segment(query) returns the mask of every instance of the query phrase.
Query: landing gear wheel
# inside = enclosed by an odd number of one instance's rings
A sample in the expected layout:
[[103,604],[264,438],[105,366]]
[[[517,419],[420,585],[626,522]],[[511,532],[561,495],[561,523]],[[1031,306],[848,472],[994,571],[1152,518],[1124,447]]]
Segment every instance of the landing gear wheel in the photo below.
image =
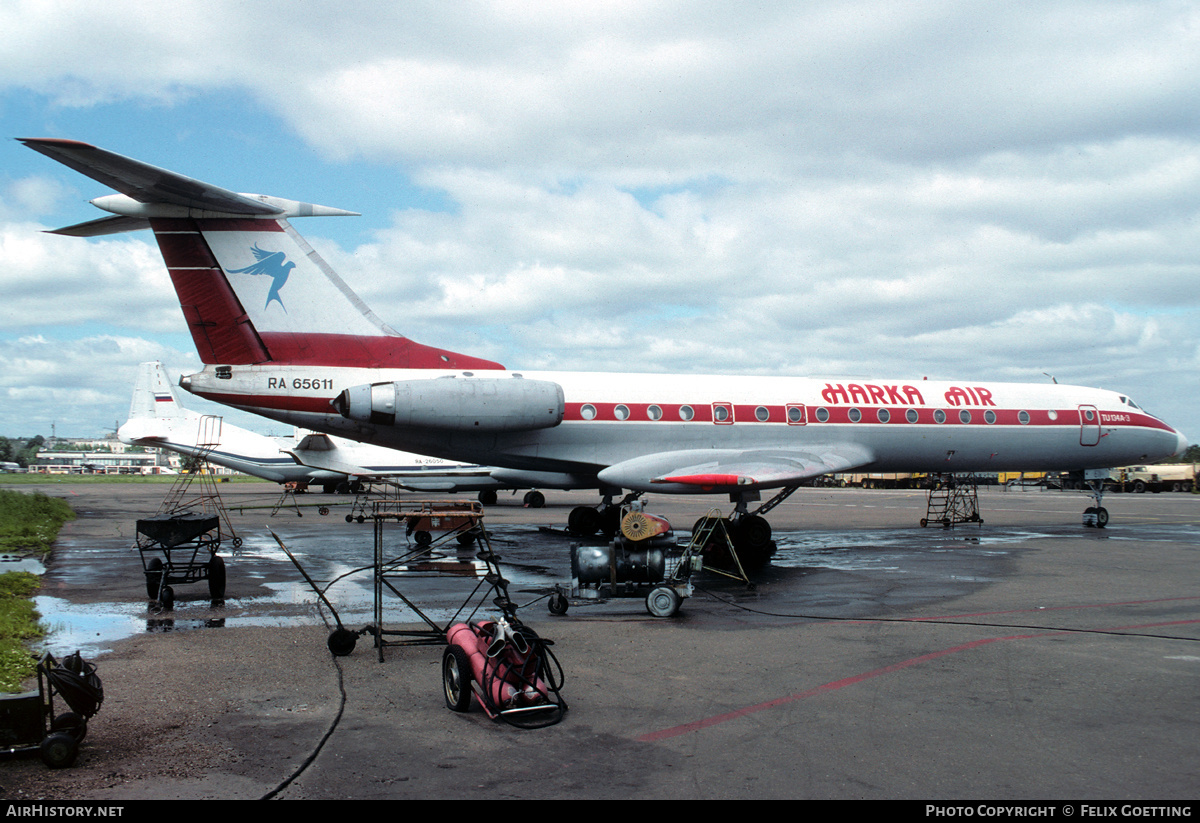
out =
[[735,542],[739,550],[743,548],[754,550],[762,550],[769,547],[772,534],[771,526],[765,518],[757,515],[746,515],[739,520],[736,527]]
[[214,603],[223,603],[226,589],[226,569],[224,561],[220,556],[214,555],[207,564],[208,586],[210,598]]
[[442,665],[443,691],[447,707],[453,711],[463,713],[469,711],[472,692],[470,684],[471,676],[471,669],[469,657],[459,646],[447,646],[444,653]]
[[78,740],[70,733],[64,731],[51,733],[40,743],[39,750],[41,758],[48,768],[64,768],[72,765],[76,758],[78,751]]
[[498,499],[496,491],[492,490],[483,490],[478,493],[478,502],[485,506],[495,505]]
[[548,604],[548,609],[551,615],[561,616],[566,614],[569,608],[569,603],[566,597],[560,592],[556,592],[549,597]]
[[545,498],[544,494],[536,490],[531,490],[524,495],[523,502],[526,507],[533,508],[542,508],[545,504]]
[[580,506],[573,508],[568,518],[568,533],[578,537],[593,537],[600,528],[600,516],[596,509],[586,506]]
[[614,505],[606,508],[598,513],[599,519],[599,530],[605,537],[610,538],[614,537],[618,532],[620,527],[621,511],[619,506]]
[[1103,507],[1098,507],[1095,509],[1096,521],[1096,528],[1105,528],[1109,521],[1109,512]]
[[681,602],[679,594],[672,588],[665,586],[661,586],[654,589],[647,595],[646,602],[647,611],[653,616],[662,618],[674,616],[678,612]]
[[352,653],[356,645],[357,635],[353,632],[342,628],[338,628],[333,631],[327,640],[327,647],[332,654],[337,657],[347,656]]

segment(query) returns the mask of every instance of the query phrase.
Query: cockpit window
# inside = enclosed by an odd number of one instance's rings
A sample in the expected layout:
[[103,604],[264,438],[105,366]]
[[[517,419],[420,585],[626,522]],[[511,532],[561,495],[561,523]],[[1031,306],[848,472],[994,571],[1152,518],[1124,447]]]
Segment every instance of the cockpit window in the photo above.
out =
[[1141,409],[1131,398],[1124,396],[1118,396],[1121,402],[1137,410],[1141,411]]

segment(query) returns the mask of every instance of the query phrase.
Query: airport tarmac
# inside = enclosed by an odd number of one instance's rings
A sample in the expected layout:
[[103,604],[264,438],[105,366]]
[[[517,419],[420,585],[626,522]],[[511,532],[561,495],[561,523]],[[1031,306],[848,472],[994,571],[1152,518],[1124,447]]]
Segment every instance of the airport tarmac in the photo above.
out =
[[[155,511],[165,486],[64,484],[31,488],[68,498],[81,517],[64,528],[38,598],[57,653],[81,648],[98,666],[107,694],[73,769],[50,772],[38,760],[8,761],[0,772],[0,796],[10,800],[261,798],[825,798],[1190,800],[1200,792],[1200,495],[1108,495],[1111,526],[1100,531],[1080,525],[1087,498],[1079,493],[980,490],[983,525],[922,529],[923,492],[804,488],[769,514],[780,549],[753,589],[705,574],[675,619],[650,618],[640,598],[572,608],[566,617],[549,616],[543,595],[569,577],[568,539],[541,534],[538,525],[563,525],[572,505],[595,500],[589,493],[547,492],[548,507],[528,510],[506,497],[485,518],[523,620],[555,644],[570,710],[560,725],[525,731],[489,721],[477,707],[465,716],[446,710],[440,689],[440,646],[388,647],[381,662],[365,637],[351,656],[332,659],[314,595],[268,533],[273,529],[316,579],[339,579],[327,593],[349,628],[372,619],[369,573],[347,574],[371,563],[372,528],[344,522],[344,507],[319,516],[326,495],[301,495],[302,512],[269,513],[279,493],[270,484],[234,484],[221,488],[243,546],[229,558],[227,604],[211,609],[203,584],[177,588],[177,608],[169,615],[148,612],[141,564],[132,546],[136,518]],[[438,619],[448,616],[472,586],[470,558],[446,550],[415,568],[402,591]],[[718,498],[651,496],[650,507],[685,530]],[[396,599],[384,615],[388,629],[416,620]]]

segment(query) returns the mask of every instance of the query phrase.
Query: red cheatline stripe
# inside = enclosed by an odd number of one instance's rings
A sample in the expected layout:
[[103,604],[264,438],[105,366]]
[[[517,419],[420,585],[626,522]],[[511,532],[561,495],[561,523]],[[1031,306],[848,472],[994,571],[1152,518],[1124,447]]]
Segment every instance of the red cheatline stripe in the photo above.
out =
[[886,674],[952,654],[999,641],[1032,637],[1037,635],[1021,635],[1011,637],[983,639],[924,655],[871,671],[829,683],[792,695],[679,726],[650,733],[636,739],[640,742],[653,742],[696,731],[773,708],[836,690]]
[[[645,734],[636,739],[640,742],[654,742],[693,732],[811,697],[831,692],[890,673],[956,653],[998,642],[1045,637],[1071,633],[1065,630],[993,638],[981,639],[917,657],[867,672],[824,684],[802,692],[675,727]],[[1113,631],[1200,623],[1200,618],[1184,620],[1124,626]]]

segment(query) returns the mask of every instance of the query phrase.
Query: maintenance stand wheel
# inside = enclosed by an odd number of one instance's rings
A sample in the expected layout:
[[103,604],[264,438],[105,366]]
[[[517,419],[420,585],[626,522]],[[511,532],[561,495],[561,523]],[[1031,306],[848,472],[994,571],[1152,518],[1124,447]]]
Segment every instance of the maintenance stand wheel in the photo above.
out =
[[451,645],[446,648],[443,657],[442,669],[444,697],[448,708],[455,712],[466,713],[470,707],[472,691],[470,683],[472,677],[470,660],[465,651],[457,646]]
[[548,609],[551,615],[561,616],[567,614],[569,607],[569,602],[565,596],[560,592],[554,592],[548,599]]
[[673,588],[666,586],[660,586],[651,590],[646,599],[646,607],[648,612],[655,617],[670,617],[675,615],[678,611],[682,601],[679,595]]
[[352,653],[356,645],[357,636],[354,632],[341,628],[337,628],[331,633],[327,641],[327,646],[329,650],[336,657],[347,656]]

